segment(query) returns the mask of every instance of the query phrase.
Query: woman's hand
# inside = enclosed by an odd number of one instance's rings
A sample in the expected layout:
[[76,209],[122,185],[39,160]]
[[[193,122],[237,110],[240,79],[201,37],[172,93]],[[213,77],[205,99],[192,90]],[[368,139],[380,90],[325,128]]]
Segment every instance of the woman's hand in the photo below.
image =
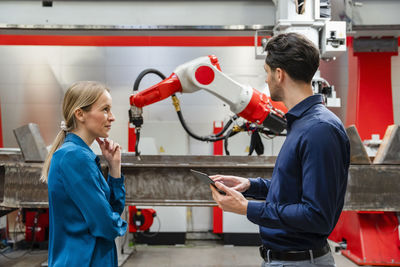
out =
[[121,148],[119,144],[117,143],[112,142],[114,141],[108,139],[100,140],[100,138],[95,138],[98,143],[102,152],[102,154],[107,162],[110,170],[109,174],[113,177],[116,178],[120,178],[121,176]]
[[226,186],[239,192],[244,192],[250,188],[250,180],[246,178],[235,176],[218,175],[210,176],[210,178],[215,182],[219,182]]

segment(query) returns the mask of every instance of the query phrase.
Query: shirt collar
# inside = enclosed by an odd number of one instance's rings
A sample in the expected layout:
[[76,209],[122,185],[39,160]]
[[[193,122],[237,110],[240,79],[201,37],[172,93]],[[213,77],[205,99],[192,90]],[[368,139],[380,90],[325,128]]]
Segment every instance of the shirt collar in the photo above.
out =
[[287,112],[286,116],[289,121],[292,122],[296,119],[300,117],[309,109],[313,106],[317,104],[323,103],[323,99],[321,94],[316,94],[308,97],[297,104],[291,109]]
[[79,146],[80,146],[85,149],[89,150],[93,156],[93,160],[94,158],[95,160],[96,156],[93,152],[91,148],[77,135],[73,133],[67,133],[66,137],[64,142],[71,142]]
[[67,133],[66,137],[64,142],[71,142],[89,151],[90,158],[92,158],[95,162],[100,171],[102,171],[101,168],[100,159],[85,142],[77,135],[73,133]]

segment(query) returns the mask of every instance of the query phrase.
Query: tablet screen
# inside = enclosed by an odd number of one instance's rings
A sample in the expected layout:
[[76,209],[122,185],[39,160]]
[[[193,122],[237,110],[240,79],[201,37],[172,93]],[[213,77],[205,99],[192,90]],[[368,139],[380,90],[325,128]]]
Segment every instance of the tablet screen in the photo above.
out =
[[207,174],[194,170],[191,169],[192,174],[204,182],[208,184],[214,184],[214,182]]
[[191,171],[194,176],[201,180],[205,183],[207,184],[211,184],[217,189],[220,194],[226,194],[225,192],[220,190],[216,188],[215,183],[207,174],[191,169],[190,171]]

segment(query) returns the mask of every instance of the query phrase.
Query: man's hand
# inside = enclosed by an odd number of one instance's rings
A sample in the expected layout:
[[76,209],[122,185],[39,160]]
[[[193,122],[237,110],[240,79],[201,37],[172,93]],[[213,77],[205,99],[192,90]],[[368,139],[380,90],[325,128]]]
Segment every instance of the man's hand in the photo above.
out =
[[250,180],[246,178],[235,176],[215,175],[209,177],[215,182],[219,182],[223,184],[228,187],[229,187],[239,192],[244,192],[250,188]]
[[121,176],[121,148],[119,144],[115,143],[111,140],[105,139],[103,141],[98,138],[96,138],[101,150],[104,157],[107,162],[110,169],[110,175],[115,178],[120,178]]
[[223,195],[218,192],[211,184],[210,186],[212,193],[213,198],[217,203],[218,205],[222,210],[239,214],[245,215],[247,214],[247,210],[248,200],[244,198],[244,197],[241,193],[237,191],[232,188],[230,188],[219,182],[216,182],[215,184],[217,188],[225,192],[226,194],[227,195]]

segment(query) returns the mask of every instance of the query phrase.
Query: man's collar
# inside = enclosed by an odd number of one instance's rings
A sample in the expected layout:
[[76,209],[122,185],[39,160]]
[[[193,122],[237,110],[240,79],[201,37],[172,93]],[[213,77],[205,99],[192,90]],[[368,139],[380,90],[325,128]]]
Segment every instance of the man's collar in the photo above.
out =
[[300,117],[309,109],[313,106],[317,104],[323,103],[323,100],[322,95],[318,94],[316,94],[308,97],[297,104],[291,109],[287,112],[286,116],[289,120],[290,117],[294,117],[291,121],[295,120],[295,119]]

